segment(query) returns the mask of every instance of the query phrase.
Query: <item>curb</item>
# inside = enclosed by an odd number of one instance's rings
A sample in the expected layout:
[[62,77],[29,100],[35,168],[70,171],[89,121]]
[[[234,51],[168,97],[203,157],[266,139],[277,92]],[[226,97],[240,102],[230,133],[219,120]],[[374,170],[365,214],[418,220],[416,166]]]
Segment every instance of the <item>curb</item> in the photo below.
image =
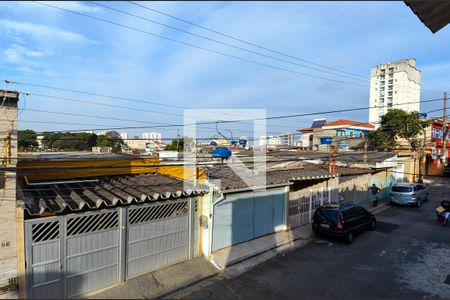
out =
[[161,299],[203,282],[213,277],[217,276],[221,276],[224,278],[232,278],[240,275],[250,270],[260,264],[280,254],[284,255],[285,252],[291,251],[304,246],[313,240],[313,238],[309,238],[305,239],[301,238],[298,238],[282,244],[281,244],[265,250],[259,253],[235,262],[225,268],[207,276],[186,284],[175,289],[158,296],[154,299]]
[[[299,248],[305,246],[314,240],[312,237],[306,239],[300,238],[295,239],[282,244],[277,245],[269,249],[266,249],[256,254],[236,261],[222,269],[217,271],[214,273],[186,284],[175,289],[155,297],[155,299],[161,299],[170,295],[176,293],[216,276],[222,276],[225,278],[230,278],[238,276],[250,270],[260,264],[276,256]],[[375,214],[377,214],[389,208],[389,202],[387,202],[367,210]]]
[[220,271],[217,271],[209,275],[192,281],[178,287],[174,289],[156,296],[152,299],[161,299],[170,295],[178,292],[182,290],[190,287],[201,282],[206,281],[206,280],[218,275],[219,275]]

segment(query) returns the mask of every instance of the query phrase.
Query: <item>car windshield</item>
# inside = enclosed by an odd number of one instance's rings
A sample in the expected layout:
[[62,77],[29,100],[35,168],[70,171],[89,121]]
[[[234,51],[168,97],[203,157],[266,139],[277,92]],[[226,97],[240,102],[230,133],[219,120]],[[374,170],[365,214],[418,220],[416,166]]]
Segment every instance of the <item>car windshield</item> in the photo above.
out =
[[412,190],[412,188],[407,186],[394,186],[392,189],[393,192],[411,192]]
[[323,209],[319,211],[319,215],[322,219],[326,219],[331,221],[335,223],[339,222],[338,221],[338,212],[337,210]]

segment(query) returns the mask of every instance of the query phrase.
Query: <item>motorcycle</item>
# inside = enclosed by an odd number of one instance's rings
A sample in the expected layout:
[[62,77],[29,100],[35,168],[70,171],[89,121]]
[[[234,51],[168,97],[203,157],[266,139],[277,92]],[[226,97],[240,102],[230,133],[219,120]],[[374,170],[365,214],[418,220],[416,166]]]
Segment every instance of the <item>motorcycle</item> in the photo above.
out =
[[436,208],[436,212],[437,220],[438,222],[443,224],[445,219],[445,208],[441,207],[443,206],[439,206]]

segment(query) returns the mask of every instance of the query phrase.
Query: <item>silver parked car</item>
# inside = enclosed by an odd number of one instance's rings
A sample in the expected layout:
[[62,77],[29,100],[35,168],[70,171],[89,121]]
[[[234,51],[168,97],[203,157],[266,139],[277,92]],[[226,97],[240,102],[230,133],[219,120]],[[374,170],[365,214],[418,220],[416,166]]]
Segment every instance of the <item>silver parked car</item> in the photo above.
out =
[[414,205],[419,207],[423,201],[427,201],[428,194],[428,190],[422,184],[414,183],[400,183],[394,185],[391,190],[391,202],[402,205]]

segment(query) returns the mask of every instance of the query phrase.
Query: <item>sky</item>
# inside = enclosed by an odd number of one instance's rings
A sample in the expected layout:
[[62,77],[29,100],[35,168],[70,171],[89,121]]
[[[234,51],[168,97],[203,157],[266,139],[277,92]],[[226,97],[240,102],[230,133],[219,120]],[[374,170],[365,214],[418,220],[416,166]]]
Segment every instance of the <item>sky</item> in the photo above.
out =
[[[369,68],[385,62],[415,57],[422,77],[422,100],[441,98],[444,90],[450,90],[450,59],[448,46],[450,25],[433,35],[403,2],[138,2],[145,6],[253,44],[285,54],[289,57],[255,47],[127,2],[100,2],[125,14],[88,2],[40,2],[80,13],[75,14],[31,2],[0,2],[0,86],[28,94],[20,97],[19,129],[42,131],[118,128],[118,132],[127,131],[132,136],[143,132],[160,131],[167,140],[183,133],[182,127],[151,128],[159,124],[183,124],[183,108],[210,110],[205,119],[222,120],[231,116],[242,121],[248,114],[244,109],[265,109],[267,116],[302,114],[369,106]],[[267,134],[279,134],[310,126],[314,118],[326,117],[330,121],[343,118],[364,122],[368,121],[368,110],[321,114],[267,121]],[[219,131],[228,136],[252,135],[252,121],[233,124],[210,124],[198,129],[197,137],[210,137]],[[85,94],[21,84],[4,84],[3,79],[15,82],[29,83],[86,92]],[[443,102],[421,104],[421,112],[440,108]],[[85,14],[123,25],[127,28],[79,15]],[[348,72],[340,74],[305,61]],[[232,45],[236,48],[193,35],[187,32]],[[223,109],[242,109],[242,113],[227,112]],[[116,98],[95,96],[91,94],[112,95]],[[178,28],[185,32],[166,27],[161,24]],[[205,49],[199,49],[181,43],[186,43]],[[253,52],[244,51],[235,47],[244,48]]]

